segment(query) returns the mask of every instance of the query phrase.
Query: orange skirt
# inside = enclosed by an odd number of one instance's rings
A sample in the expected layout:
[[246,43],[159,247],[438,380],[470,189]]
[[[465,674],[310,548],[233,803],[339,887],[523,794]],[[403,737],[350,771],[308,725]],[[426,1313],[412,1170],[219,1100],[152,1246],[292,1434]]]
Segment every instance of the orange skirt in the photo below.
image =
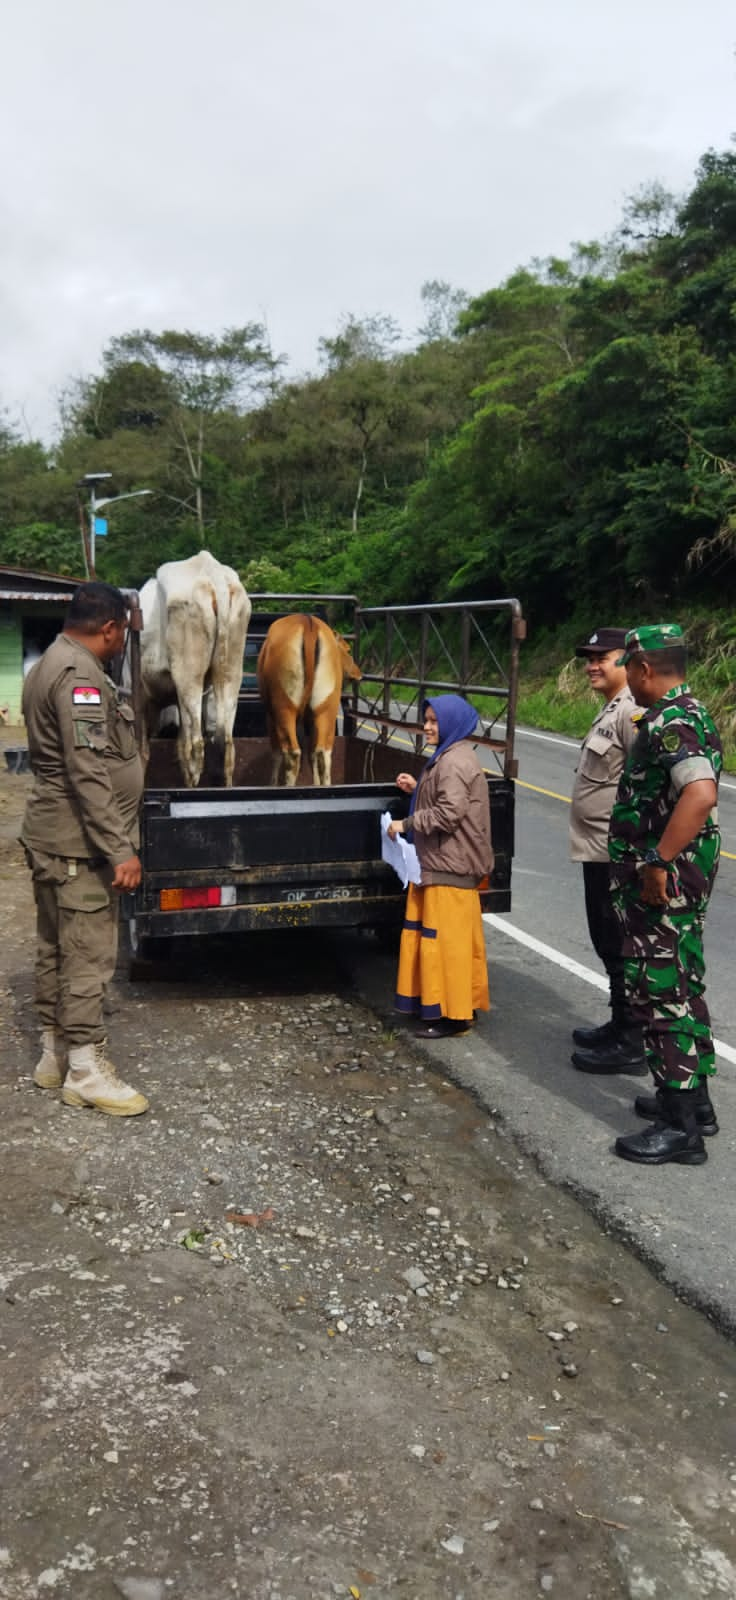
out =
[[488,1011],[490,1006],[486,954],[479,893],[476,889],[461,889],[442,885],[421,887],[409,885],[404,924],[401,938],[395,1007],[401,1012],[416,1015],[428,1021],[443,1017],[454,1020],[470,1020],[474,1010]]

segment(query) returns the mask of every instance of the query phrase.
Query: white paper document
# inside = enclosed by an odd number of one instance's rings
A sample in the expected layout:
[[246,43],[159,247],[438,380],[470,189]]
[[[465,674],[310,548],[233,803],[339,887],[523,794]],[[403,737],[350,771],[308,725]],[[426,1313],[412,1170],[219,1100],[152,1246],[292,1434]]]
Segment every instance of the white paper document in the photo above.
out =
[[390,812],[386,811],[381,816],[381,829],[382,859],[392,866],[405,889],[409,882],[419,885],[421,881],[420,865],[415,846],[400,835],[392,839],[388,836],[388,828],[392,820]]

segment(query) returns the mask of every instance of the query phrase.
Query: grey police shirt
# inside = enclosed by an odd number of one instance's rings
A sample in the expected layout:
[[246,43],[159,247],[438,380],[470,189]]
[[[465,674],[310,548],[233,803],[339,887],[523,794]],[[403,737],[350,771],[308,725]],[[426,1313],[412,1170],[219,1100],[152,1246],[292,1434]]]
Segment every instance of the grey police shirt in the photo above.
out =
[[572,861],[608,861],[608,828],[619,780],[629,751],[636,736],[636,713],[641,714],[629,689],[625,687],[611,700],[603,704],[582,744],[573,790],[570,818],[570,851]]

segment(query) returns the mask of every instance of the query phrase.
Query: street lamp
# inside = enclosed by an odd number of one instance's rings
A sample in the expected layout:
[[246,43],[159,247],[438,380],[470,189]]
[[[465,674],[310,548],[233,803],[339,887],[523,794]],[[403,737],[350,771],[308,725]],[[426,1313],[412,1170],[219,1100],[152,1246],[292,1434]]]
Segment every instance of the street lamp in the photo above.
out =
[[95,576],[96,520],[97,514],[101,508],[121,500],[149,495],[155,492],[150,489],[143,489],[136,491],[131,491],[118,495],[97,498],[96,491],[96,486],[112,477],[112,473],[92,473],[84,475],[79,487],[87,487],[90,491],[89,524],[90,575],[94,580]]

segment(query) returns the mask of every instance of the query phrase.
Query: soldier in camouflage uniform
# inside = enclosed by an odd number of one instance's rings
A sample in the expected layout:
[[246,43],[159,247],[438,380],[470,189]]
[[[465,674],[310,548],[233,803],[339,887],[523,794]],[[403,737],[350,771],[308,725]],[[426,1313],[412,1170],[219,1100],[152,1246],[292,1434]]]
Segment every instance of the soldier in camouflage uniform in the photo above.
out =
[[686,653],[682,631],[677,625],[642,626],[627,633],[623,661],[634,700],[645,709],[639,720],[637,736],[620,781],[608,831],[614,905],[622,927],[626,984],[630,1002],[643,1024],[647,1059],[655,1081],[655,1094],[636,1097],[636,1110],[654,1123],[647,1130],[616,1139],[616,1153],[629,1160],[653,1164],[671,1161],[698,1165],[708,1158],[702,1135],[718,1131],[707,1082],[716,1066],[709,1014],[704,997],[703,923],[718,867],[720,844],[716,802],[723,755],[719,735],[705,707],[694,698],[685,681]]
[[62,631],[24,680],[23,704],[34,783],[20,832],[33,880],[37,919],[36,998],[42,1029],[42,1052],[33,1079],[40,1088],[60,1090],[65,1105],[91,1106],[113,1115],[136,1115],[147,1110],[148,1100],[120,1079],[107,1056],[103,1012],[103,992],[115,969],[119,896],[139,884],[138,819],[143,781],[132,710],[105,672],[105,664],[123,649],[127,624],[127,603],[118,588],[91,582],[74,591]]

